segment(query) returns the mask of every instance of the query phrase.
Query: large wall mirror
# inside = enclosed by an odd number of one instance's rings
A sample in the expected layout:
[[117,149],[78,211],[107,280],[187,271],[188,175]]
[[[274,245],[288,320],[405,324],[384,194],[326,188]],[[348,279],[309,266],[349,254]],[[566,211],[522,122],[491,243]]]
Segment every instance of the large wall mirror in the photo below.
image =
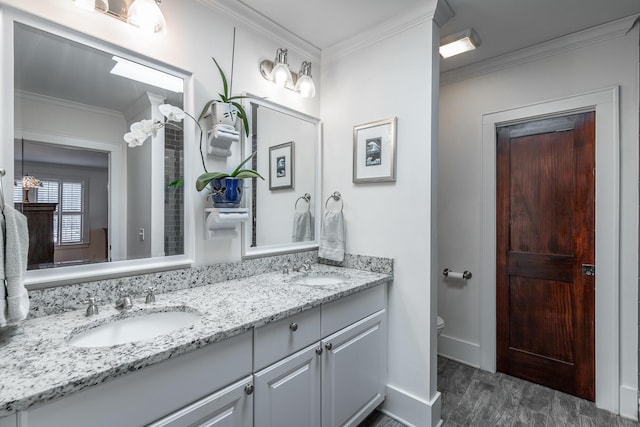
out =
[[246,196],[246,205],[250,208],[250,221],[243,224],[243,257],[292,252],[318,247],[319,215],[321,203],[320,170],[321,123],[318,119],[263,99],[250,98],[245,104],[247,112],[250,117],[250,137],[245,140],[244,156],[256,151],[253,166],[266,180],[254,179]]
[[107,47],[97,46],[93,39],[86,45],[77,36],[69,38],[22,23],[13,22],[14,76],[13,182],[5,176],[5,193],[13,186],[13,194],[5,194],[27,216],[30,232],[30,244],[27,283],[46,283],[51,279],[82,275],[97,268],[108,276],[112,266],[127,266],[134,270],[141,260],[172,260],[179,263],[185,261],[184,190],[168,188],[167,183],[184,176],[184,141],[182,129],[165,127],[139,147],[129,148],[122,138],[132,123],[145,119],[162,119],[157,105],[168,103],[182,108],[184,103],[184,80],[188,75]]

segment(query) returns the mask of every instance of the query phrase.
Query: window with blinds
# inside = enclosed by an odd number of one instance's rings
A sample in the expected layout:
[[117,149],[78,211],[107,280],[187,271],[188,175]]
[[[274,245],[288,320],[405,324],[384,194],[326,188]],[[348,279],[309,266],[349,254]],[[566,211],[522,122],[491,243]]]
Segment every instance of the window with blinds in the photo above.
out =
[[73,244],[80,244],[84,242],[85,205],[84,194],[85,184],[83,181],[71,180],[42,180],[43,186],[37,189],[37,202],[44,203],[57,203],[56,211],[54,213],[54,243],[58,245]]

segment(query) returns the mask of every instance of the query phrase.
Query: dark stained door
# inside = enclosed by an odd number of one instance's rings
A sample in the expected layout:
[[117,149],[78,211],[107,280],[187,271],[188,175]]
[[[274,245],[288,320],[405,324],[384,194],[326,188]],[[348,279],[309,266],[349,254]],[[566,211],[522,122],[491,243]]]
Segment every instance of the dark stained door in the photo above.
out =
[[595,112],[560,117],[499,128],[497,148],[497,370],[590,400],[595,400],[595,277],[583,273],[583,264],[595,263]]

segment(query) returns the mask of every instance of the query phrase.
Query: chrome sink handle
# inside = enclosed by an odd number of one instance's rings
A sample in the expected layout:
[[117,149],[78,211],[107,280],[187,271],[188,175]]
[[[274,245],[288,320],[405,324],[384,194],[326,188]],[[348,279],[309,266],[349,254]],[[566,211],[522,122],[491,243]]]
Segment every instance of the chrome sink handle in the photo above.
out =
[[154,293],[156,290],[156,288],[154,287],[148,287],[147,289],[146,287],[147,295],[145,299],[145,303],[149,304],[150,303],[154,303],[156,302],[156,298]]
[[96,303],[101,301],[101,299],[94,297],[89,297],[88,299],[83,302],[90,305],[87,307],[86,314],[84,314],[88,317],[93,316],[99,314],[99,310],[97,305]]
[[119,310],[124,310],[132,308],[132,301],[130,296],[125,294],[123,288],[120,288],[120,294],[121,296],[117,299],[115,304],[115,308]]

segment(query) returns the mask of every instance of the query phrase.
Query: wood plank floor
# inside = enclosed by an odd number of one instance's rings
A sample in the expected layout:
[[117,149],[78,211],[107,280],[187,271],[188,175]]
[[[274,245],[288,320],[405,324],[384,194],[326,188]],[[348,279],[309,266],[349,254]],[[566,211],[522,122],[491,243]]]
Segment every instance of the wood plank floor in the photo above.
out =
[[[452,427],[472,426],[485,427],[502,426],[519,427],[640,427],[639,423],[614,415],[606,411],[596,408],[594,403],[551,389],[500,373],[494,374],[467,366],[439,356],[438,361],[438,389],[441,393],[443,426]],[[358,426],[360,427],[403,427],[405,426],[378,412],[374,413]]]

